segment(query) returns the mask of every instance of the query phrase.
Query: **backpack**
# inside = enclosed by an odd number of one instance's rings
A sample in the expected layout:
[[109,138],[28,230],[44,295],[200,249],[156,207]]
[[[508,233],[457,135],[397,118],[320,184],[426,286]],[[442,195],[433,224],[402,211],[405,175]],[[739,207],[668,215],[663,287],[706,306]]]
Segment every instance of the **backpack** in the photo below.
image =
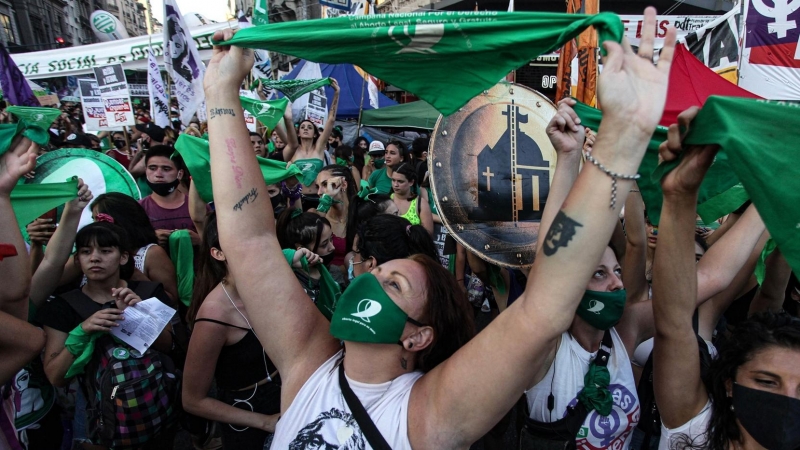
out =
[[[79,381],[87,400],[87,437],[94,443],[116,449],[139,448],[176,423],[180,406],[181,374],[168,356],[154,349],[149,349],[143,354],[107,334],[95,340],[95,353]],[[84,320],[105,307],[95,302],[79,290],[74,290],[61,296]],[[160,287],[160,283],[140,282],[132,289],[143,299],[149,298]]]

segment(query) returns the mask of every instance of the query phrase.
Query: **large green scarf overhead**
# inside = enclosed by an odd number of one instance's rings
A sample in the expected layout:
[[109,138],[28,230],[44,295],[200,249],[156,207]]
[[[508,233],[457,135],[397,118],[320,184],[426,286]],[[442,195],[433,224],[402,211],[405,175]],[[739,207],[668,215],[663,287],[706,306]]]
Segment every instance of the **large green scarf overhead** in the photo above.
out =
[[741,98],[711,96],[706,102],[694,121],[684,143],[690,145],[719,144],[721,148],[717,156],[717,162],[721,155],[727,155],[730,166],[755,205],[770,234],[795,273],[800,273],[800,180],[796,174],[800,153],[796,140],[800,126],[800,105]]
[[[737,209],[748,199],[748,195],[731,169],[727,155],[719,154],[706,176],[700,188],[697,210],[702,219],[707,223],[711,222]],[[658,225],[663,201],[663,193],[661,189],[660,180],[666,170],[671,170],[678,162],[659,166],[658,146],[667,139],[667,127],[658,126],[650,140],[647,150],[638,171],[641,177],[637,183],[646,207],[648,218],[653,225]],[[602,115],[601,111],[579,102],[573,108],[581,120],[581,124],[597,132]]]
[[288,100],[284,98],[268,101],[263,101],[240,96],[241,106],[252,115],[268,129],[273,130],[278,122],[283,118],[283,115],[288,104]]
[[24,230],[26,226],[38,217],[47,212],[72,200],[77,197],[78,187],[77,177],[72,177],[71,179],[63,183],[21,184],[16,185],[11,193],[10,198],[13,210],[19,226]]
[[558,49],[591,25],[598,30],[600,42],[607,40],[621,41],[624,29],[619,17],[612,13],[589,15],[557,13],[432,11],[368,16],[347,16],[335,18],[277,23],[239,30],[227,44],[274,51],[303,58],[312,61],[332,64],[353,63],[388,83],[413,93],[446,115],[453,113],[475,96],[494,85],[511,71],[526,64],[540,55]]
[[[209,146],[209,141],[185,134],[181,134],[175,144],[175,148],[183,158],[186,165],[192,175],[192,179],[201,198],[206,202],[213,202]],[[266,184],[274,184],[292,177],[301,179],[301,171],[293,164],[287,168],[285,162],[266,159],[255,156],[258,162]]]
[[311,79],[276,80],[261,78],[252,83],[250,88],[252,89],[258,85],[260,81],[263,89],[273,89],[282,93],[292,101],[294,102],[303,95],[320,87],[331,84],[331,78]]

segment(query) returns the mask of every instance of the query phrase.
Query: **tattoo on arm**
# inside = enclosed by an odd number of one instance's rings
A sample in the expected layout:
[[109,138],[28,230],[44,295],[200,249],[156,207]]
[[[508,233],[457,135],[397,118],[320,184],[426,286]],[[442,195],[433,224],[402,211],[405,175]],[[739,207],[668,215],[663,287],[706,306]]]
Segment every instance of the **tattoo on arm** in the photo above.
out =
[[234,205],[233,209],[234,211],[241,210],[244,205],[253,202],[258,196],[257,188],[253,188],[250,192],[243,197],[238,203]]
[[236,184],[237,188],[242,189],[242,180],[244,172],[240,166],[236,164],[236,156],[234,152],[237,147],[235,139],[229,137],[226,141],[226,153],[229,157],[231,164],[231,168],[234,174],[234,180]]
[[563,211],[559,211],[553,221],[547,233],[543,246],[543,251],[546,256],[552,256],[562,247],[567,247],[569,242],[576,233],[576,228],[584,226],[567,216]]
[[209,111],[209,120],[222,115],[227,115],[235,117],[236,115],[233,109],[227,108],[211,108]]

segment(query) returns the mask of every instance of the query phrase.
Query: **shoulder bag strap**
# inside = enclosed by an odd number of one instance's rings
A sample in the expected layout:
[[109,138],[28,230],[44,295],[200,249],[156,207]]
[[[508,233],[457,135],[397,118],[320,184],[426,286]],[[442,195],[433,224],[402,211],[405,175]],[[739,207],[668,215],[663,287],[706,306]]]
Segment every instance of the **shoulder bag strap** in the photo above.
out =
[[62,294],[61,296],[78,314],[84,321],[100,310],[103,309],[103,306],[95,302],[80,290],[78,289]]
[[350,387],[346,379],[342,362],[339,366],[339,381],[343,396],[362,432],[371,446],[375,450],[392,450],[386,441],[370,417],[360,401]]

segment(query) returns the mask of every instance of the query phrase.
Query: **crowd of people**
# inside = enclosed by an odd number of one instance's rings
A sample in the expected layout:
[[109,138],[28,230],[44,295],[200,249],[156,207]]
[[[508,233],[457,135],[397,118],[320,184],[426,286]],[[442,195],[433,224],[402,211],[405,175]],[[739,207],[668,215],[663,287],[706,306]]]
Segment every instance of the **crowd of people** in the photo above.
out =
[[[247,130],[238,91],[254,62],[251,50],[217,45],[203,81],[210,120],[183,125],[174,109],[172,127],[157,127],[144,109],[138,110],[136,127],[95,136],[82,131],[80,105],[64,102],[62,115],[51,125],[49,146],[38,146],[20,133],[0,153],[0,370],[4,406],[0,412],[0,449],[172,449],[183,432],[197,449],[379,449],[512,448],[516,449],[800,449],[800,284],[750,201],[711,225],[697,219],[697,191],[719,148],[681,143],[699,108],[685,110],[659,149],[661,161],[678,163],[660,182],[664,201],[657,226],[648,216],[635,176],[665,103],[676,32],[670,28],[656,64],[652,63],[655,10],[646,10],[640,48],[609,42],[597,93],[605,114],[597,134],[582,126],[573,99],[562,99],[546,131],[558,158],[541,221],[534,266],[517,270],[495,266],[459,244],[451,251],[434,244],[435,230],[442,225],[428,174],[428,137],[414,139],[410,149],[397,139],[384,142],[361,136],[349,145],[335,124],[339,93],[338,83],[324,127],[287,115],[274,129]],[[11,191],[35,170],[38,155],[61,147],[101,150],[125,167],[141,189],[141,200],[115,191],[97,195],[80,179],[75,199],[28,224],[17,224]],[[177,312],[144,353],[110,335],[138,303],[154,298]],[[213,186],[198,185],[180,154],[182,134],[207,141]],[[267,183],[264,161],[281,161],[282,180]],[[81,213],[90,207],[93,222],[80,228]],[[216,41],[230,40],[234,30],[217,31]],[[16,120],[7,113],[0,113],[2,123]]]

